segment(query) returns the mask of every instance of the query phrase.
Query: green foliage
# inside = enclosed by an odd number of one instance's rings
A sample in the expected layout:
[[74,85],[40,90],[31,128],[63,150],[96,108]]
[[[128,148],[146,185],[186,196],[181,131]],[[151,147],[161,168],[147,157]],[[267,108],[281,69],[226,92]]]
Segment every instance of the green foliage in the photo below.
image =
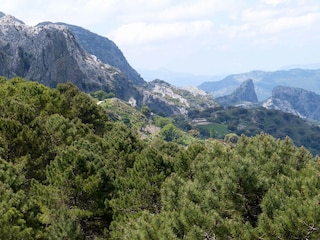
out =
[[122,226],[129,218],[135,218],[140,215],[142,211],[147,211],[151,213],[159,213],[161,208],[160,193],[161,185],[170,174],[172,171],[172,164],[170,161],[170,155],[168,156],[166,152],[162,151],[168,148],[159,149],[159,145],[152,145],[149,147],[145,148],[137,158],[133,166],[127,170],[127,174],[121,177],[115,182],[117,191],[117,197],[110,202],[114,212],[114,223],[112,227],[114,230],[113,236],[121,236],[124,230]]
[[157,127],[161,127],[161,128],[169,124],[173,124],[173,119],[169,118],[167,118],[156,115],[155,117],[154,115],[154,120],[155,124]]
[[159,134],[165,141],[170,142],[175,142],[179,143],[181,140],[182,134],[181,134],[179,129],[178,129],[172,124],[168,124],[162,128]]
[[191,118],[205,118],[211,123],[206,125],[199,125],[194,127],[200,131],[202,139],[214,136],[215,138],[224,139],[224,136],[229,133],[234,133],[238,135],[244,134],[247,136],[254,136],[263,132],[270,134],[275,137],[283,139],[287,136],[289,136],[297,146],[304,146],[315,155],[320,153],[319,151],[318,140],[320,136],[320,127],[319,127],[296,116],[276,110],[269,110],[264,108],[246,109],[235,107],[228,107],[227,109],[217,108],[200,111],[190,111],[188,115]]
[[[50,89],[36,83],[17,78],[9,80],[0,77],[1,108],[0,119],[0,239],[320,239],[319,199],[320,193],[320,160],[303,147],[297,148],[289,137],[278,139],[263,133],[252,136],[230,134],[226,135],[225,141],[212,139],[204,141],[196,141],[175,126],[172,118],[155,117],[154,121],[162,128],[158,137],[150,141],[142,141],[136,130],[123,123],[123,116],[127,116],[133,127],[136,123],[132,113],[139,119],[146,119],[146,115],[123,111],[118,122],[110,122],[105,112],[110,102],[125,106],[109,98],[98,106],[92,98],[70,84],[59,85],[57,89]],[[255,121],[273,130],[272,124],[265,122],[268,116],[280,125],[285,121],[298,124],[302,123],[290,115],[279,116],[277,112],[256,110]],[[223,117],[226,126],[232,123],[237,130],[241,124],[231,112],[245,119],[251,110],[242,110],[231,108],[226,111],[215,113],[217,118]],[[307,132],[304,136],[310,142],[317,139],[317,127],[309,126],[313,133]],[[288,129],[284,130],[296,135],[296,130]]]
[[112,93],[108,93],[104,91],[100,90],[97,90],[99,91],[89,93],[89,95],[93,97],[94,98],[98,99],[100,101],[104,100],[108,98],[112,98],[114,97],[114,93],[110,92]]
[[112,121],[121,121],[130,127],[137,126],[139,122],[140,123],[142,122],[146,123],[148,120],[146,115],[148,111],[147,108],[143,108],[147,112],[141,112],[137,109],[134,108],[130,105],[116,98],[111,98],[105,100],[99,104],[107,113],[107,114]]
[[202,137],[209,138],[214,138],[223,139],[224,136],[229,133],[229,132],[226,125],[224,124],[214,123],[211,123],[207,124],[200,125],[202,124],[200,124],[193,127],[198,130],[200,133]]
[[150,117],[151,115],[151,111],[149,107],[145,106],[144,105],[141,109],[142,115],[143,113],[146,117]]
[[176,159],[181,159],[175,168],[180,170],[166,178],[161,189],[161,198],[162,208],[159,214],[154,214],[144,211],[133,223],[128,219],[123,239],[138,239],[142,238],[169,239],[257,239],[261,238],[272,239],[292,239],[319,238],[318,204],[319,184],[318,176],[319,172],[319,163],[311,161],[311,155],[303,148],[297,149],[288,138],[282,142],[270,136],[262,134],[251,138],[241,136],[236,144],[231,146],[223,144],[217,141],[208,141],[205,147],[197,146]]
[[40,225],[35,216],[37,212],[33,201],[30,201],[28,197],[28,193],[25,188],[26,181],[24,171],[25,159],[19,159],[19,163],[16,164],[0,159],[0,234],[2,239],[37,239],[42,235],[37,228]]

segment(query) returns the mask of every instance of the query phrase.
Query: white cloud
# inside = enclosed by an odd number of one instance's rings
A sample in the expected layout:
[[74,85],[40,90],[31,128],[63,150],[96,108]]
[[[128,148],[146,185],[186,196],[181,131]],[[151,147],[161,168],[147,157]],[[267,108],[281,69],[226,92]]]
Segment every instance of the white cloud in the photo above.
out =
[[263,2],[269,5],[276,6],[283,3],[288,2],[288,0],[263,0]]
[[163,10],[159,12],[158,18],[166,20],[175,20],[173,21],[180,20],[201,19],[208,18],[212,17],[215,13],[223,11],[229,11],[236,8],[238,1],[232,0],[223,1],[219,0],[200,0],[196,1],[183,1],[183,3],[177,4]]
[[249,8],[251,9],[246,9],[242,12],[241,17],[241,21],[246,22],[252,22],[254,23],[258,21],[260,22],[263,21],[268,21],[278,15],[278,11],[277,11],[273,9],[262,9],[264,10],[255,9]]
[[[320,37],[319,27],[320,23],[320,5],[319,0],[187,0],[67,0],[11,0],[1,2],[1,11],[15,16],[30,25],[36,24],[42,21],[61,21],[81,26],[115,41],[132,65],[138,62],[138,66],[163,64],[174,61],[175,66],[179,64],[178,59],[182,59],[186,66],[190,60],[195,65],[205,65],[212,59],[216,58],[215,62],[220,65],[221,54],[229,54],[228,58],[238,54],[239,58],[245,58],[241,49],[246,49],[247,55],[254,55],[257,48],[268,47],[270,51],[274,48],[282,49],[291,46],[293,50],[299,40],[299,46],[310,44],[310,38],[315,43]],[[205,63],[199,58],[207,53]]]
[[111,34],[111,38],[117,43],[125,45],[144,44],[153,42],[157,42],[163,40],[168,40],[176,38],[191,37],[196,37],[202,34],[209,32],[212,27],[212,22],[208,21],[194,21],[192,22],[185,22],[163,23],[148,23],[142,22],[126,24],[117,29],[116,31]]
[[277,33],[282,32],[288,30],[294,29],[295,31],[299,31],[299,29],[302,29],[307,27],[313,24],[319,19],[320,15],[315,13],[309,13],[309,14],[301,16],[295,16],[291,17],[291,16],[287,17],[283,17],[276,19],[265,25],[261,28],[261,32],[264,33]]

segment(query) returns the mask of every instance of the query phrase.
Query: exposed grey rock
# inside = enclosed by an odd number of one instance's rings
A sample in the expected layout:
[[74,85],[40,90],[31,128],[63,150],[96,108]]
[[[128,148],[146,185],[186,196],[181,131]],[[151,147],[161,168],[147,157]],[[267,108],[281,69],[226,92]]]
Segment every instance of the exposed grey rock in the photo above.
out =
[[256,90],[257,97],[260,102],[272,96],[272,89],[277,86],[287,86],[305,89],[309,91],[314,91],[318,94],[320,94],[320,69],[316,70],[296,69],[289,70],[285,70],[269,72],[265,71],[252,71],[247,73],[237,74],[230,75],[226,77],[219,81],[209,82],[205,82],[200,85],[199,88],[207,92],[212,94],[217,97],[231,94],[235,90],[239,84],[248,79],[252,79],[254,83]]
[[273,89],[272,93],[272,97],[264,102],[262,106],[269,109],[277,109],[286,112],[294,114],[298,116],[315,120],[320,120],[320,95],[316,94],[316,93],[299,88],[288,87],[284,86],[278,86]]
[[249,80],[244,81],[232,94],[225,96],[217,98],[216,99],[217,102],[224,106],[230,106],[239,105],[239,104],[243,105],[243,103],[258,103],[258,101],[253,82],[250,78]]
[[[107,38],[101,36],[81,27],[64,23],[55,23],[56,25],[65,26],[72,32],[82,48],[92,55],[94,55],[100,60],[104,63],[117,68],[127,75],[127,77],[131,80],[136,84],[140,85],[145,83],[142,77],[130,66],[122,52],[115,43]],[[37,25],[40,26],[53,24],[49,22],[43,22]]]
[[12,16],[7,15],[0,18],[0,74],[9,78],[16,76],[39,82],[51,87],[55,87],[59,83],[71,82],[78,86],[82,91],[94,91],[100,89],[108,91],[116,90],[115,79],[120,80],[125,83],[126,79],[119,77],[122,73],[117,69],[102,63],[94,56],[90,55],[80,47],[74,36],[66,27],[55,25],[32,27],[26,25]]
[[188,109],[196,109],[203,110],[207,108],[214,108],[220,105],[209,95],[205,94],[202,92],[198,93],[195,91],[190,91],[183,89],[178,88],[162,80],[157,79],[146,84],[146,88],[155,95],[159,96],[164,99],[170,104],[178,107],[181,113],[186,114],[188,111]]
[[99,90],[101,89],[107,92],[114,92],[116,96],[121,99],[132,103],[136,106],[141,106],[146,105],[155,110],[160,111],[168,115],[183,113],[180,108],[160,97],[153,94],[149,91],[141,86],[137,86],[123,73],[118,69],[102,62],[95,56],[90,54],[81,47],[74,35],[66,26],[53,24],[39,25],[35,27],[28,26],[21,21],[9,15],[5,15],[0,18],[0,75],[10,78],[17,76],[53,87],[60,83],[71,82],[83,91],[88,92]]

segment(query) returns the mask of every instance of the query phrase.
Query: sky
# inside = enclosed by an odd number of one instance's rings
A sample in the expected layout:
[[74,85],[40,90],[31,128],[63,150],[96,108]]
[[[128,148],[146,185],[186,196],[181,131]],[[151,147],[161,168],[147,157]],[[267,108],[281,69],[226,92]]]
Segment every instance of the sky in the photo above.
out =
[[14,16],[31,26],[43,21],[64,22],[80,26],[114,41],[124,54],[130,65],[137,69],[155,70],[160,69],[166,69],[177,72],[204,75],[222,75],[247,72],[253,70],[273,71],[288,65],[299,65],[320,63],[320,0],[314,0],[9,0],[0,0],[0,11]]

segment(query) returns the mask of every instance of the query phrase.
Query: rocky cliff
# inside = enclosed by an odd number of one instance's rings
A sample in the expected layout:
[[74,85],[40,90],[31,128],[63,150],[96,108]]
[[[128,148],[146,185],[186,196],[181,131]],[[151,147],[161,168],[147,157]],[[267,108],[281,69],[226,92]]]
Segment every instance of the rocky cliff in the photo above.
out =
[[[90,54],[95,56],[104,63],[117,68],[127,75],[127,77],[131,80],[136,84],[140,85],[145,83],[142,77],[130,66],[122,52],[115,43],[107,38],[101,36],[81,27],[64,23],[55,23],[55,25],[64,26],[68,28],[74,35],[81,47],[85,50]],[[50,25],[53,23],[47,22],[44,22],[37,25],[42,26]]]
[[56,25],[52,25],[33,27],[28,26],[21,21],[9,15],[5,15],[0,18],[0,75],[10,78],[16,76],[39,82],[51,87],[55,87],[59,83],[64,83],[69,81],[76,85],[83,91],[94,91],[100,89],[107,91],[115,91],[119,82],[126,84],[126,80],[118,69],[102,63],[96,57],[89,54],[80,47],[73,34],[65,27]]
[[254,85],[252,80],[250,79],[245,81],[231,94],[226,96],[225,96],[217,98],[216,99],[217,102],[224,106],[228,106],[241,105],[247,104],[258,103],[258,99],[256,94]]
[[146,87],[153,95],[158,96],[166,100],[169,104],[173,105],[178,108],[180,112],[186,114],[189,109],[194,109],[203,110],[209,108],[214,108],[220,105],[209,95],[199,90],[197,91],[194,89],[181,89],[174,86],[162,80],[157,79],[147,83]]
[[253,71],[245,73],[237,74],[230,75],[226,77],[219,81],[209,82],[205,82],[200,85],[199,88],[207,92],[212,94],[217,97],[226,95],[230,94],[236,89],[239,84],[248,79],[252,79],[255,85],[257,97],[260,102],[272,96],[272,89],[277,86],[288,86],[297,88],[301,88],[305,89],[309,91],[314,91],[318,94],[320,94],[320,69],[316,70],[296,69],[292,69],[288,70],[270,71],[271,72],[263,71]]
[[278,86],[273,89],[272,93],[272,97],[266,100],[262,105],[264,107],[270,109],[275,109],[294,114],[298,116],[311,119],[320,121],[320,95],[316,94],[316,93],[299,88],[288,87],[284,86]]
[[146,105],[156,111],[160,111],[167,115],[178,114],[185,113],[173,103],[153,93],[141,85],[144,81],[140,79],[134,81],[116,67],[103,63],[97,56],[90,54],[79,44],[78,40],[68,27],[63,25],[51,24],[44,24],[33,27],[29,26],[12,16],[0,14],[0,75],[10,78],[17,76],[53,87],[60,83],[72,82],[83,91],[90,92],[98,90],[102,90],[115,93],[115,96],[125,101],[129,102],[134,106],[141,106]]

